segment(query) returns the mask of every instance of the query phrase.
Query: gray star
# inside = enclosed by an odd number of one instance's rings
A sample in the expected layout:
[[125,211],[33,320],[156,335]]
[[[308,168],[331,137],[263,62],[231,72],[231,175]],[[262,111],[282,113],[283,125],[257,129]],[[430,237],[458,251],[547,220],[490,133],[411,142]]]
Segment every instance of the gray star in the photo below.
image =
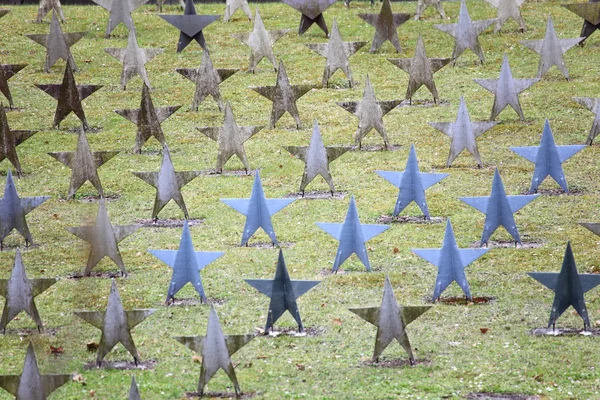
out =
[[248,2],[247,0],[226,0],[226,4],[224,16],[223,18],[224,22],[229,22],[232,16],[238,9],[242,9],[242,10],[246,15],[251,22],[252,18],[251,13]]
[[370,82],[369,76],[367,74],[362,100],[358,101],[336,102],[347,111],[355,115],[359,118],[358,128],[354,136],[355,142],[355,146],[361,147],[361,143],[364,137],[374,128],[383,137],[385,148],[389,145],[388,137],[383,124],[383,117],[400,103],[402,100],[379,101],[376,99],[373,88]]
[[584,3],[562,4],[561,6],[566,8],[577,15],[584,19],[584,20],[580,36],[584,38],[579,44],[583,46],[585,40],[593,33],[600,28],[600,3],[596,0],[589,0],[589,3]]
[[132,18],[132,12],[147,2],[149,0],[91,0],[109,12],[109,19],[105,34],[104,36],[108,38],[113,30],[122,22],[129,30],[135,29]]
[[340,68],[348,78],[350,87],[354,86],[348,58],[366,44],[366,42],[343,42],[337,24],[336,19],[334,18],[331,35],[328,43],[310,44],[305,45],[327,59],[322,82],[322,86],[328,86],[328,82],[331,76]]
[[185,4],[184,15],[158,15],[163,19],[180,30],[180,35],[177,47],[177,53],[183,51],[194,39],[202,48],[206,48],[205,37],[204,39],[203,29],[210,24],[218,19],[221,16],[215,15],[197,15],[193,0],[186,0]]
[[38,131],[20,130],[11,130],[8,124],[6,113],[1,102],[0,105],[0,162],[7,158],[15,168],[17,172],[18,177],[22,177],[22,172],[21,167],[16,149],[16,147],[34,135]]
[[520,28],[521,32],[525,32],[526,28],[525,24],[520,12],[519,7],[527,0],[484,0],[488,3],[497,9],[497,16],[495,24],[494,33],[499,32],[502,26],[511,18],[518,23]]
[[197,129],[209,138],[217,142],[219,148],[216,166],[216,173],[222,173],[223,167],[230,158],[235,154],[243,164],[246,172],[250,169],[243,144],[249,139],[263,128],[263,126],[238,126],[236,122],[229,102],[227,102],[225,109],[223,126],[219,127],[197,127]]
[[416,14],[413,20],[419,20],[424,12],[429,6],[433,6],[437,11],[442,19],[447,19],[442,5],[440,0],[417,0],[417,7]]
[[37,14],[36,23],[41,23],[45,15],[51,10],[59,15],[61,22],[65,23],[65,18],[62,9],[60,0],[40,0]]
[[519,93],[527,89],[540,80],[539,78],[523,79],[514,79],[509,64],[507,55],[505,54],[498,79],[474,79],[474,81],[495,95],[490,120],[494,120],[503,109],[510,105],[523,122],[525,119],[518,97]]
[[392,13],[390,0],[384,0],[379,14],[358,14],[359,17],[375,28],[375,32],[372,45],[369,51],[372,53],[376,51],[386,40],[389,40],[395,48],[397,52],[402,52],[396,29],[411,18],[414,14],[398,13]]
[[29,64],[12,64],[14,65],[6,64],[2,64],[0,67],[0,91],[6,98],[9,102],[11,110],[14,106],[14,105],[10,90],[8,84],[8,80]]
[[594,120],[587,139],[585,144],[592,145],[593,141],[600,133],[600,98],[592,98],[574,97],[573,99],[581,105],[585,107],[589,110],[595,114]]
[[298,33],[300,36],[314,24],[317,24],[324,32],[327,38],[329,34],[325,20],[322,14],[325,10],[335,3],[335,0],[282,0],[282,1],[298,11],[302,13]]
[[559,39],[555,31],[551,16],[549,14],[547,22],[545,37],[541,40],[533,40],[521,41],[520,43],[539,54],[540,54],[537,77],[540,78],[554,65],[560,70],[567,80],[569,80],[569,75],[562,55],[571,48],[582,41],[584,37],[568,39]]

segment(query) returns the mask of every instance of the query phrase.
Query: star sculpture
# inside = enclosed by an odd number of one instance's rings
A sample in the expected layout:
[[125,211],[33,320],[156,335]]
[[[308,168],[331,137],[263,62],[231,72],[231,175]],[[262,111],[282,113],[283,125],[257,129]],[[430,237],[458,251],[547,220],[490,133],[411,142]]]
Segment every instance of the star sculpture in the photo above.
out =
[[568,71],[563,58],[563,54],[571,48],[581,42],[585,38],[581,37],[568,39],[559,39],[555,31],[552,18],[549,14],[547,22],[545,37],[541,40],[534,40],[520,41],[521,44],[540,55],[540,59],[538,67],[537,77],[540,78],[554,65],[558,68],[566,79],[570,79]]
[[2,248],[4,239],[15,229],[24,237],[27,246],[34,243],[32,239],[25,216],[44,202],[50,198],[50,196],[41,196],[20,198],[16,190],[11,171],[8,169],[5,188],[4,195],[0,200],[0,251]]
[[53,13],[50,28],[49,34],[33,34],[25,35],[33,41],[46,48],[46,56],[45,63],[43,68],[45,72],[49,73],[51,68],[59,59],[63,59],[74,71],[77,71],[77,67],[70,51],[70,47],[82,38],[88,32],[83,32],[63,33],[62,29],[59,23],[55,13]]
[[354,136],[355,142],[355,146],[361,147],[363,139],[373,128],[383,137],[385,148],[390,144],[383,123],[383,117],[401,103],[402,100],[378,101],[374,94],[374,90],[370,82],[369,76],[367,75],[362,101],[356,101],[336,102],[347,111],[353,114],[359,118],[358,128]]
[[600,275],[594,274],[579,274],[575,262],[570,242],[568,241],[560,273],[529,273],[527,274],[551,290],[555,292],[555,295],[548,324],[548,329],[551,325],[555,329],[555,324],[558,318],[571,306],[575,309],[579,316],[583,319],[584,325],[584,330],[590,330],[591,326],[584,298],[584,294],[600,284]]
[[117,288],[116,282],[113,278],[111,285],[106,311],[75,311],[74,314],[78,317],[102,331],[101,337],[97,352],[96,363],[99,368],[103,359],[118,343],[121,343],[129,353],[133,356],[136,367],[140,361],[139,356],[130,331],[157,310],[153,309],[136,309],[125,311]]
[[141,400],[141,395],[140,397],[139,389],[137,385],[136,380],[134,376],[132,376],[129,393],[128,394],[128,400]]
[[210,95],[217,103],[222,112],[224,107],[219,88],[219,84],[226,80],[238,71],[238,69],[215,69],[211,60],[209,50],[205,49],[203,53],[201,64],[197,69],[176,68],[176,71],[183,76],[196,84],[195,92],[192,107],[197,112],[198,106]]
[[335,3],[335,0],[282,0],[282,1],[298,11],[302,14],[299,26],[298,34],[301,35],[309,29],[314,23],[321,28],[327,37],[329,36],[328,28],[322,13],[328,8]]
[[83,226],[67,228],[67,230],[76,236],[90,244],[90,249],[84,275],[89,276],[93,268],[107,255],[119,268],[124,277],[127,273],[119,249],[118,244],[142,226],[140,225],[112,225],[109,219],[104,199],[100,198],[96,220],[93,226]]
[[450,174],[428,173],[420,172],[419,169],[417,155],[413,144],[411,147],[405,170],[401,172],[376,170],[376,173],[398,188],[399,192],[394,209],[393,217],[395,217],[414,201],[424,214],[425,219],[430,220],[430,216],[425,195],[425,190],[447,177]]
[[273,102],[269,128],[274,129],[276,123],[283,115],[286,111],[295,119],[297,130],[302,127],[296,103],[297,100],[312,89],[314,85],[291,85],[282,61],[280,62],[275,86],[250,87],[256,92]]
[[61,5],[60,0],[40,0],[37,14],[36,23],[41,23],[46,14],[51,10],[59,15],[61,22],[65,23],[65,18],[62,9]]
[[406,94],[406,98],[411,104],[413,94],[423,85],[432,93],[435,104],[440,99],[432,75],[453,60],[450,58],[428,58],[425,49],[421,35],[419,35],[414,56],[410,59],[389,59],[387,60],[409,74],[409,80]]
[[270,298],[267,320],[264,331],[273,330],[274,323],[287,311],[292,315],[298,325],[299,333],[304,330],[296,300],[315,286],[321,281],[299,280],[291,280],[287,269],[282,250],[280,248],[277,265],[274,279],[245,279],[245,282]]
[[600,29],[600,3],[596,0],[591,0],[587,3],[583,3],[563,4],[562,6],[584,19],[584,20],[580,36],[584,39],[578,44],[582,45],[587,38],[597,30]]
[[400,345],[408,354],[410,364],[414,365],[415,360],[406,331],[406,327],[416,319],[431,308],[431,306],[402,306],[398,304],[388,275],[386,275],[382,300],[380,307],[349,308],[349,310],[373,325],[377,326],[377,331],[373,356],[373,362],[378,362],[380,356],[393,340],[396,339]]
[[527,0],[484,0],[489,4],[498,10],[497,13],[497,17],[495,21],[494,33],[498,33],[503,25],[511,18],[519,24],[520,31],[524,32],[527,30],[523,19],[520,12],[519,7]]
[[0,91],[6,98],[9,102],[9,105],[11,109],[15,106],[14,105],[12,97],[8,83],[8,80],[18,73],[21,70],[29,64],[0,64]]
[[343,42],[337,24],[335,17],[328,43],[324,43],[306,44],[307,47],[316,52],[327,59],[322,81],[322,86],[328,86],[329,79],[338,69],[342,70],[348,78],[349,86],[352,87],[354,85],[350,68],[348,58],[355,53],[367,43],[365,42]]
[[236,396],[240,396],[242,394],[236,377],[234,367],[231,361],[231,356],[251,340],[255,337],[251,334],[241,335],[224,335],[220,324],[219,319],[213,306],[211,306],[206,336],[173,337],[173,338],[193,351],[201,354],[202,362],[198,386],[198,391],[200,396],[204,396],[204,389],[209,380],[222,368],[234,385]]
[[278,244],[271,220],[271,216],[293,202],[296,199],[267,199],[264,193],[258,169],[256,171],[252,191],[249,199],[221,199],[221,201],[246,216],[246,220],[243,232],[240,246],[247,245],[250,238],[259,228],[262,228],[271,240],[274,246]]
[[42,332],[43,325],[34,301],[35,297],[42,293],[56,282],[57,278],[48,278],[28,279],[19,249],[17,247],[11,277],[8,279],[0,279],[0,296],[6,298],[0,322],[0,330],[6,334],[6,327],[21,311],[25,311],[32,318],[36,324],[39,332]]
[[145,85],[151,88],[150,82],[146,71],[145,64],[163,52],[163,49],[153,49],[151,48],[143,49],[139,47],[134,29],[130,29],[128,37],[127,48],[105,48],[106,52],[121,62],[123,66],[120,83],[122,91],[126,89],[126,85],[135,75],[139,75],[143,81]]
[[586,147],[585,145],[576,145],[556,146],[552,132],[549,125],[549,121],[546,119],[542,136],[539,146],[510,147],[510,149],[531,162],[535,164],[535,167],[529,193],[534,193],[545,178],[549,176],[557,182],[564,191],[568,193],[568,187],[561,164]]
[[186,0],[185,7],[183,15],[158,15],[163,19],[180,30],[180,36],[177,48],[178,53],[182,51],[194,40],[203,48],[206,48],[205,39],[202,30],[207,26],[218,19],[221,16],[215,15],[197,15],[196,12],[193,0]]
[[84,130],[82,128],[79,134],[76,151],[74,152],[62,152],[46,153],[73,170],[72,171],[67,198],[73,198],[81,186],[88,181],[95,187],[100,196],[104,196],[103,190],[97,170],[100,167],[119,153],[119,151],[106,151],[92,152],[90,147]]
[[319,174],[326,181],[330,189],[332,196],[335,190],[329,167],[329,164],[351,149],[351,146],[331,146],[325,147],[323,143],[319,126],[315,119],[313,127],[313,130],[309,146],[283,146],[287,151],[304,162],[305,166],[299,191],[304,195],[306,186]]
[[131,109],[115,110],[115,112],[133,123],[137,125],[137,132],[133,152],[139,154],[144,144],[153,136],[163,146],[167,144],[160,124],[163,122],[179,109],[182,106],[171,106],[155,108],[150,95],[150,89],[144,83],[142,90],[140,108],[136,109]]
[[183,212],[185,219],[189,219],[189,215],[180,189],[199,175],[201,171],[175,171],[170,155],[168,146],[164,144],[163,151],[163,156],[161,166],[158,172],[133,172],[133,174],[148,184],[156,188],[156,193],[152,215],[152,219],[157,220],[159,213],[170,200],[174,200]]
[[270,61],[276,72],[277,68],[277,63],[276,63],[272,48],[275,42],[291,30],[290,29],[272,30],[267,32],[257,7],[256,10],[253,31],[248,33],[242,33],[232,34],[232,36],[251,48],[248,71],[254,73],[258,63],[265,57]]
[[0,375],[0,387],[2,388],[18,399],[33,399],[46,400],[49,395],[57,389],[71,380],[71,374],[50,374],[44,375],[40,374],[35,354],[31,341],[28,347],[21,375]]
[[224,22],[229,22],[233,14],[240,8],[246,15],[249,21],[252,21],[252,17],[248,2],[247,0],[226,0],[225,13],[223,19]]
[[402,51],[398,37],[397,32],[398,27],[408,21],[414,14],[400,13],[392,13],[390,0],[384,0],[379,14],[358,14],[359,17],[375,28],[375,33],[373,38],[372,45],[369,51],[371,53],[375,52],[384,42],[389,40],[398,53]]
[[415,14],[414,20],[418,20],[421,19],[423,12],[430,6],[434,7],[440,16],[441,19],[446,19],[446,15],[444,11],[443,6],[441,3],[441,0],[418,0],[417,3],[416,16]]
[[591,146],[594,140],[600,133],[600,98],[592,98],[574,97],[573,99],[578,103],[586,108],[595,114],[594,120],[587,138],[586,144]]
[[453,229],[449,218],[448,217],[442,248],[436,249],[411,249],[411,251],[437,267],[438,271],[434,288],[432,299],[435,301],[439,300],[442,293],[452,282],[456,281],[469,301],[472,301],[472,297],[467,279],[464,270],[467,266],[486,253],[490,249],[459,249],[457,245]]
[[468,12],[465,0],[461,0],[458,22],[453,24],[439,24],[433,25],[438,29],[450,35],[455,39],[455,43],[452,56],[454,66],[457,59],[466,49],[471,49],[478,57],[483,65],[484,59],[482,50],[477,37],[486,29],[495,22],[495,19],[489,19],[476,21],[472,21]]
[[173,270],[166,300],[167,304],[175,300],[175,296],[188,282],[192,284],[198,293],[202,302],[207,302],[207,298],[204,291],[200,271],[205,267],[226,253],[222,252],[203,252],[194,250],[192,239],[190,233],[187,219],[184,223],[183,230],[178,250],[147,250],[152,254],[166,264]]
[[261,130],[264,126],[238,126],[236,122],[229,102],[227,102],[225,109],[223,126],[219,127],[196,127],[199,131],[209,138],[217,142],[218,148],[218,153],[216,167],[216,173],[222,173],[223,167],[232,156],[236,155],[244,165],[246,172],[250,169],[247,159],[244,147],[245,142]]
[[518,97],[519,93],[527,89],[540,80],[539,78],[521,79],[514,79],[509,64],[506,53],[504,56],[499,78],[497,79],[474,79],[474,81],[495,95],[490,120],[494,120],[509,104],[519,116],[523,122],[525,119]]
[[429,122],[428,124],[450,137],[451,141],[450,150],[446,166],[450,167],[452,163],[461,152],[466,149],[472,154],[476,161],[479,168],[483,166],[475,139],[497,124],[497,122],[493,121],[471,122],[469,114],[463,97],[461,97],[456,121],[453,123],[435,122]]
[[2,103],[0,103],[0,162],[7,158],[15,168],[18,177],[22,177],[22,171],[18,155],[15,148],[38,132],[37,131],[21,130],[11,130],[8,124],[7,116]]
[[89,129],[81,102],[96,91],[103,87],[103,85],[77,85],[73,75],[73,71],[67,62],[62,84],[35,84],[38,88],[57,100],[57,106],[53,124],[53,128],[58,128],[61,122],[72,112],[79,118],[83,125],[84,130]]
[[486,215],[482,236],[480,243],[481,246],[487,244],[490,237],[498,227],[503,226],[506,230],[513,238],[515,242],[521,244],[520,237],[513,214],[529,203],[539,196],[539,194],[531,195],[523,195],[507,196],[498,169],[496,169],[494,175],[491,192],[490,196],[474,197],[463,197],[459,199]]
[[108,11],[109,15],[108,23],[104,37],[108,38],[113,30],[121,23],[130,31],[135,29],[132,17],[132,12],[147,2],[149,0],[92,0],[92,1]]
[[352,196],[346,216],[343,223],[315,223],[322,229],[339,241],[339,245],[333,265],[332,272],[337,273],[338,267],[346,261],[352,254],[356,254],[368,272],[372,272],[365,243],[372,238],[390,228],[385,225],[361,224],[359,218],[354,196]]

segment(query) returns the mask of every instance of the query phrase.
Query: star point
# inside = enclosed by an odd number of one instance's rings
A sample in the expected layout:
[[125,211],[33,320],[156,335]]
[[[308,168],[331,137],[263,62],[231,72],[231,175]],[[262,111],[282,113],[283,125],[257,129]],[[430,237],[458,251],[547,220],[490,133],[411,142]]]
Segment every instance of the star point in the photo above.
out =
[[302,14],[299,26],[298,34],[301,35],[309,29],[314,23],[321,28],[328,38],[329,32],[325,20],[322,14],[325,10],[335,3],[336,0],[282,0],[282,1]]
[[14,103],[12,97],[8,83],[8,80],[11,78],[28,65],[29,64],[0,64],[0,91],[6,98],[9,102],[9,105],[11,109],[14,107]]
[[564,7],[575,14],[584,19],[580,36],[584,38],[579,42],[579,46],[583,46],[585,40],[597,30],[600,29],[600,3],[596,0],[591,0],[587,3],[583,3],[563,4],[560,6]]
[[193,0],[186,0],[185,7],[183,15],[158,15],[163,19],[175,27],[180,30],[180,36],[177,48],[177,53],[183,51],[194,39],[202,48],[206,48],[205,37],[204,39],[203,29],[210,24],[221,17],[218,15],[197,15],[196,12]]
[[234,13],[240,8],[246,15],[249,21],[252,21],[252,17],[248,2],[247,0],[226,0],[226,4],[225,11],[223,19],[224,22],[229,22]]
[[132,12],[147,2],[149,0],[92,0],[92,1],[108,11],[109,15],[108,23],[106,28],[105,37],[108,38],[112,32],[121,22],[127,29],[131,31],[135,29],[132,17]]
[[358,14],[359,17],[375,28],[375,32],[371,47],[369,51],[371,53],[375,52],[385,41],[390,41],[398,53],[402,51],[397,32],[398,27],[412,18],[413,14],[401,13],[392,13],[392,10],[390,0],[384,0],[379,14]]
[[590,129],[586,142],[587,145],[592,145],[594,140],[600,133],[600,98],[591,98],[577,97],[573,97],[573,99],[582,106],[587,108],[587,109],[595,114],[594,120]]
[[430,6],[434,7],[440,16],[441,19],[447,19],[441,0],[418,0],[417,3],[416,16],[415,14],[414,20],[418,20],[421,19],[422,15],[425,11]]
[[25,130],[14,130],[10,129],[4,107],[2,103],[0,103],[0,162],[7,158],[15,168],[18,177],[22,177],[22,170],[16,148],[18,146],[37,133],[37,131]]
[[484,0],[490,5],[497,9],[497,17],[495,21],[494,33],[498,33],[503,25],[511,18],[519,24],[519,28],[521,32],[525,32],[527,30],[519,8],[527,0]]
[[45,16],[49,11],[53,10],[53,14],[56,13],[58,14],[62,23],[66,21],[62,9],[60,0],[40,0],[37,14],[36,23],[41,23]]

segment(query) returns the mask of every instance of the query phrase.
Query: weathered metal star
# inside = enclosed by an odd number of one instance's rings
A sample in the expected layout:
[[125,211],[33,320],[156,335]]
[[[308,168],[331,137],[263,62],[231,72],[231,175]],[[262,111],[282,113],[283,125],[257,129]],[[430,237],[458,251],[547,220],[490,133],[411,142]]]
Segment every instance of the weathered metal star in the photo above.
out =
[[21,70],[29,64],[0,64],[0,91],[6,98],[9,102],[9,105],[11,109],[15,106],[14,105],[9,86],[7,81],[11,78]]
[[299,26],[298,34],[301,35],[314,24],[317,24],[324,32],[327,38],[329,34],[325,20],[322,14],[325,10],[335,3],[336,0],[282,0],[282,1],[298,11],[302,14]]
[[402,52],[396,29],[411,18],[414,14],[402,13],[392,13],[390,0],[384,0],[379,14],[358,14],[359,17],[375,28],[375,32],[371,47],[369,51],[373,54],[387,39],[393,45],[397,52]]
[[497,13],[497,17],[495,21],[494,33],[499,32],[502,26],[511,18],[518,23],[520,28],[521,32],[525,32],[527,30],[523,19],[520,12],[519,7],[527,0],[484,0],[498,10]]
[[46,14],[51,10],[59,15],[61,22],[65,23],[65,18],[62,9],[60,0],[40,0],[37,14],[36,23],[41,23]]
[[599,0],[589,0],[589,3],[583,3],[563,4],[562,6],[584,19],[584,20],[580,36],[584,39],[578,43],[582,46],[587,38],[597,30],[600,29],[600,4]]
[[223,18],[224,22],[229,22],[232,16],[238,9],[242,9],[242,10],[247,16],[248,20],[252,21],[252,17],[248,2],[247,0],[226,0],[225,12]]
[[92,1],[108,11],[110,15],[109,14],[108,24],[106,29],[105,36],[108,38],[113,30],[121,23],[129,30],[131,31],[135,29],[132,17],[132,12],[147,2],[149,0],[92,0]]
[[15,168],[18,177],[22,177],[22,171],[18,155],[15,148],[38,132],[37,131],[23,130],[11,130],[9,126],[4,106],[0,102],[0,162],[7,158]]
[[163,19],[180,30],[180,36],[177,48],[178,53],[182,51],[194,40],[203,48],[206,48],[205,39],[202,30],[207,26],[218,19],[221,16],[215,15],[197,15],[196,12],[193,0],[186,0],[184,14],[182,15],[158,15]]
[[600,98],[594,98],[574,97],[573,99],[581,105],[585,107],[589,110],[595,114],[594,120],[587,139],[585,144],[592,145],[593,141],[600,133]]
[[441,3],[441,0],[418,0],[417,3],[416,16],[415,14],[414,20],[418,20],[421,19],[423,12],[430,6],[434,7],[440,16],[441,19],[446,19],[446,15],[444,11],[443,6]]

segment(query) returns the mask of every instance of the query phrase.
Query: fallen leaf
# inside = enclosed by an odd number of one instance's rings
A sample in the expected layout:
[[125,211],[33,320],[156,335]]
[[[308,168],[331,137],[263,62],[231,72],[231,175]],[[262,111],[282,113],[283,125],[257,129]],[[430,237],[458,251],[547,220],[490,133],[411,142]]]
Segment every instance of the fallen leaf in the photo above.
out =
[[58,355],[63,354],[64,352],[64,348],[61,346],[55,347],[51,345],[50,346],[50,350],[51,354]]
[[486,334],[488,332],[489,328],[480,328],[480,332],[483,334]]
[[94,342],[91,342],[87,343],[87,348],[88,352],[94,352],[98,350],[99,344]]
[[394,247],[393,249],[393,253],[395,254],[399,252],[399,248],[398,247]]
[[302,364],[297,363],[296,366],[297,369],[301,371],[304,371],[305,370],[305,366]]
[[342,324],[342,322],[341,318],[334,318],[333,320],[333,324],[339,326],[343,325]]
[[85,380],[81,374],[76,374],[72,376],[72,381],[83,384],[81,385],[83,386],[87,385],[86,384]]
[[193,362],[196,363],[202,363],[202,357],[197,355],[193,355],[192,358]]
[[94,398],[96,394],[95,390],[90,390],[89,392],[89,396],[93,398],[93,396]]

